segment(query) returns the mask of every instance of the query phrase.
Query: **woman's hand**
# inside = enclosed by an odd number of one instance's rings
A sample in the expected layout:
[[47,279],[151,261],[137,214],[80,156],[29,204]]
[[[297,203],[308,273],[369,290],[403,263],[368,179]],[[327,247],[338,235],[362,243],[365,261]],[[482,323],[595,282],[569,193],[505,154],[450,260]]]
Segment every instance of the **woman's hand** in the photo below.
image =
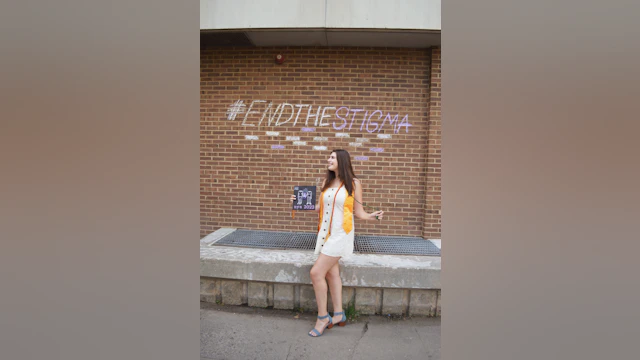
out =
[[381,211],[376,211],[370,214],[371,219],[374,220],[372,219],[382,220],[384,212],[384,211],[379,210]]
[[296,200],[296,196],[295,195],[291,195],[290,201],[292,202]]

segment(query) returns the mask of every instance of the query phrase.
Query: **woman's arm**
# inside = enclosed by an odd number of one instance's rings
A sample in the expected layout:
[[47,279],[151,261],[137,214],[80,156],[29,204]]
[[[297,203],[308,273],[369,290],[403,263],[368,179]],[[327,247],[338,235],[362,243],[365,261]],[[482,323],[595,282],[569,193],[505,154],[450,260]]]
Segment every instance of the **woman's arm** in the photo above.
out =
[[376,211],[372,213],[367,213],[364,209],[362,205],[363,201],[362,200],[362,188],[360,180],[354,179],[355,186],[354,193],[354,197],[356,201],[354,205],[354,215],[358,218],[363,220],[367,220],[382,219],[384,212],[382,211]]

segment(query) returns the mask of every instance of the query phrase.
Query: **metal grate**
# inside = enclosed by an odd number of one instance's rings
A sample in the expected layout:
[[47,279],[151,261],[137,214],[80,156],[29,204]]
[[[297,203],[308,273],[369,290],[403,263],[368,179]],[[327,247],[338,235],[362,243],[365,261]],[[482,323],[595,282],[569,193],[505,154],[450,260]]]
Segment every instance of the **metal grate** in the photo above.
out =
[[430,241],[421,238],[407,237],[399,237],[377,236],[362,235],[355,237],[354,251],[359,253],[380,254],[415,255],[423,255],[440,256],[440,249]]
[[[298,233],[282,232],[260,231],[239,229],[223,237],[212,245],[217,246],[229,246],[254,248],[314,250],[316,241],[316,233]],[[377,254],[414,255],[421,255],[440,256],[440,250],[431,242],[422,238],[357,235],[355,237],[354,252],[358,253]]]
[[242,247],[258,248],[281,249],[315,249],[315,234],[282,232],[256,231],[239,229],[217,241],[213,245],[235,246]]

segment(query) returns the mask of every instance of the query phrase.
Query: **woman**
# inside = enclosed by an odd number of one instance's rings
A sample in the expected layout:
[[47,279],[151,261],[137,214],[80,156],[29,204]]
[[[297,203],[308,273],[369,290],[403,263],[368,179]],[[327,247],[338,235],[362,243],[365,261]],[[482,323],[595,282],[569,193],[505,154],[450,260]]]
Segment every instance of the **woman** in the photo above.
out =
[[[343,327],[346,323],[346,317],[342,308],[342,285],[338,260],[342,257],[348,257],[353,253],[354,243],[354,221],[353,216],[363,220],[382,219],[384,212],[379,210],[372,213],[365,212],[362,205],[362,184],[354,175],[349,153],[345,150],[334,150],[329,157],[326,176],[322,184],[319,209],[319,219],[317,240],[314,254],[319,255],[310,272],[317,303],[318,313],[316,325],[308,334],[314,337],[321,336],[327,328],[331,329],[335,323]],[[327,289],[330,289],[334,310],[333,318],[329,316],[327,309]],[[293,194],[292,201],[296,198]]]

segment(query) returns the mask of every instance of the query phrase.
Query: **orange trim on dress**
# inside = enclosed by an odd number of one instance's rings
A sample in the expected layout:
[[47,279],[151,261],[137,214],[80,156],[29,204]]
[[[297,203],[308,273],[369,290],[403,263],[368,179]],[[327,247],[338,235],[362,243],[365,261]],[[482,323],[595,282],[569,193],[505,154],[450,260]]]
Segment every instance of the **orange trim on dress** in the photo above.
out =
[[[353,205],[354,195],[347,194],[343,208],[344,215],[343,218],[343,228],[347,234],[350,233],[353,228]],[[329,231],[326,237],[328,238],[331,232],[331,228],[335,205],[336,199],[338,194],[344,183],[341,183],[336,192],[334,197],[334,201],[332,207],[331,218],[329,226]],[[320,200],[320,206],[318,228],[318,233],[321,227],[323,216],[322,211],[324,211],[323,202],[325,191],[321,193]]]
[[341,183],[341,184],[338,188],[334,196],[334,199],[332,207],[331,217],[329,225],[329,231],[327,235],[327,239],[328,238],[331,232],[331,228],[332,222],[335,206],[337,194],[339,193],[339,191],[343,185],[343,183]]
[[[324,210],[323,205],[324,201],[323,201],[326,190],[321,193],[320,200],[320,206],[319,204],[320,209],[319,214],[318,231],[319,233],[322,222],[323,217],[322,213]],[[331,218],[331,222],[332,222],[333,215],[335,204],[335,200],[339,191],[343,185],[343,183],[341,183],[341,184],[338,188],[334,197],[334,201],[332,207]],[[330,234],[331,228],[331,223],[329,225],[329,231],[326,237],[328,238]]]

